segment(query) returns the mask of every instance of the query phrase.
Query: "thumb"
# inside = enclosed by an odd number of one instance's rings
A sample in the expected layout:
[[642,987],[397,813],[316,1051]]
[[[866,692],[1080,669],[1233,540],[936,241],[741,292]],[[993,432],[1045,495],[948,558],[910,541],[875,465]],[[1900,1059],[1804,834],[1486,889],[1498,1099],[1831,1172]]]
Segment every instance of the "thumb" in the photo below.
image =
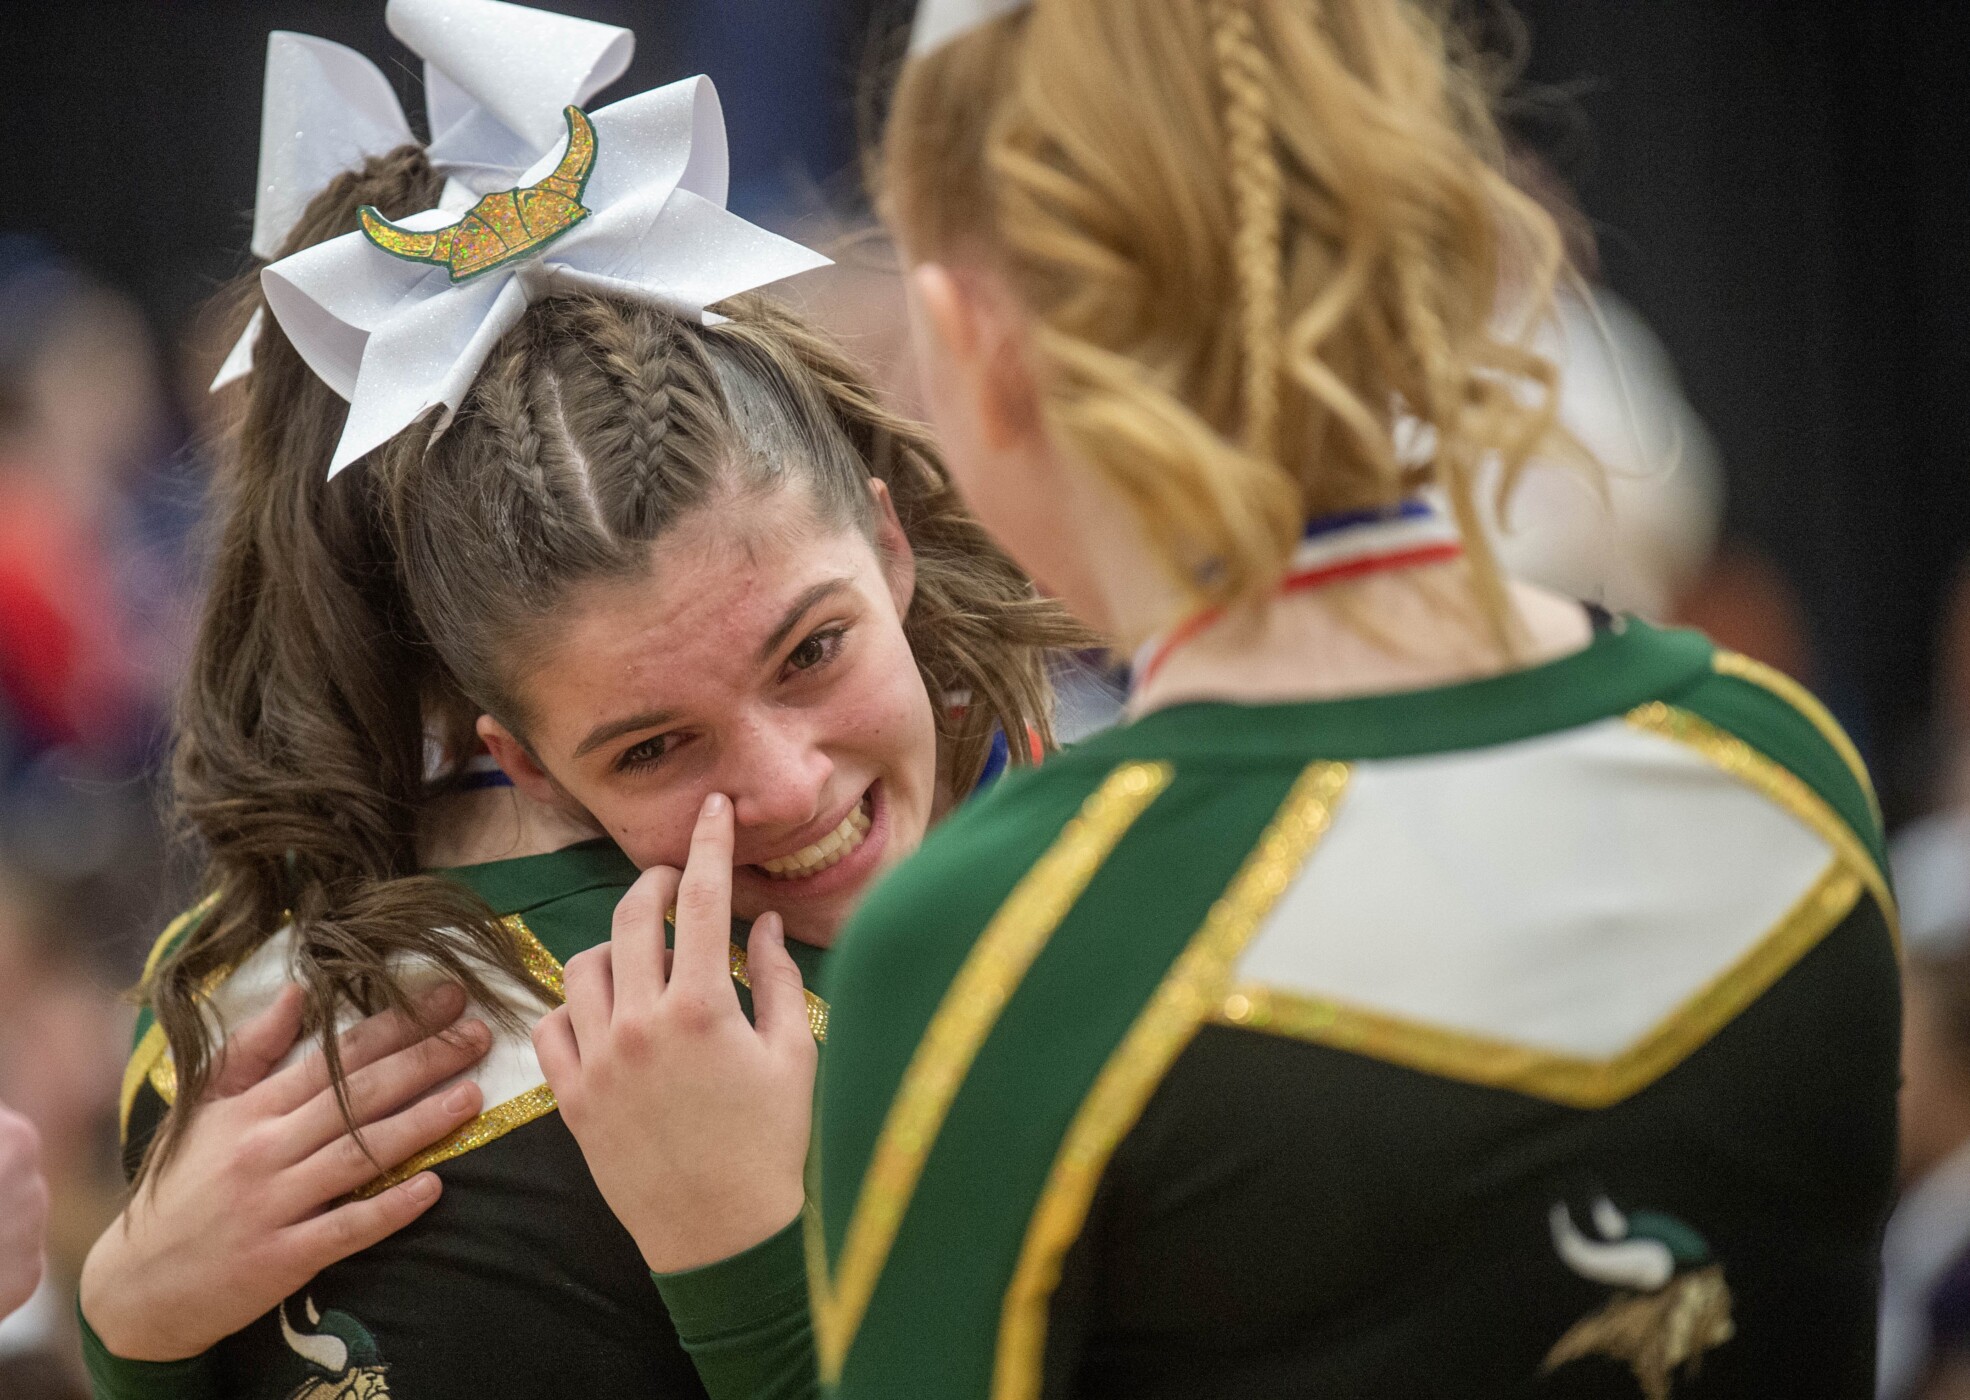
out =
[[777,913],[762,914],[752,925],[747,947],[747,961],[754,1007],[755,1024],[762,1037],[775,1044],[813,1046],[802,975],[786,946],[783,920]]
[[298,985],[285,985],[271,1006],[246,1022],[228,1038],[221,1049],[217,1069],[210,1081],[208,1098],[225,1098],[243,1093],[265,1079],[291,1049],[299,1035],[303,1019],[304,993]]

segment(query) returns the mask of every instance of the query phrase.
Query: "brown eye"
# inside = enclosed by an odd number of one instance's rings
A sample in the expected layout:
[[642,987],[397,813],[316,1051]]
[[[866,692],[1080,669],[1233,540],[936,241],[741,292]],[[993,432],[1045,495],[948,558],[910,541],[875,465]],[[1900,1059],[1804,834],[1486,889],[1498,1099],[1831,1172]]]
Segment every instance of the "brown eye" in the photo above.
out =
[[788,671],[799,672],[813,670],[833,659],[839,651],[845,635],[845,629],[835,628],[814,633],[805,639],[789,653],[786,664]]

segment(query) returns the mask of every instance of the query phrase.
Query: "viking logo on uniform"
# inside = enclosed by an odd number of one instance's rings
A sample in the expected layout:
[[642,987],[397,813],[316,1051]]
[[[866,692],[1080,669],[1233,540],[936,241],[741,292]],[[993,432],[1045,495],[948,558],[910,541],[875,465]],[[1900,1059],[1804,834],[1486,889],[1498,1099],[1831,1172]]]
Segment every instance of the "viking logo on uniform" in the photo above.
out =
[[337,1309],[318,1314],[311,1297],[303,1299],[308,1325],[318,1331],[301,1334],[290,1324],[284,1304],[277,1310],[282,1336],[289,1349],[308,1364],[313,1374],[290,1395],[289,1400],[388,1400],[387,1366],[383,1362],[373,1337],[359,1320]]
[[1553,1243],[1561,1260],[1578,1276],[1617,1290],[1606,1306],[1572,1326],[1546,1356],[1541,1373],[1549,1373],[1580,1358],[1599,1355],[1625,1364],[1632,1371],[1646,1400],[1671,1400],[1677,1370],[1693,1377],[1704,1354],[1729,1341],[1735,1333],[1731,1296],[1721,1264],[1713,1261],[1707,1242],[1693,1228],[1669,1215],[1644,1210],[1625,1214],[1604,1195],[1589,1206],[1590,1230],[1582,1231],[1566,1203],[1554,1203],[1548,1216]]

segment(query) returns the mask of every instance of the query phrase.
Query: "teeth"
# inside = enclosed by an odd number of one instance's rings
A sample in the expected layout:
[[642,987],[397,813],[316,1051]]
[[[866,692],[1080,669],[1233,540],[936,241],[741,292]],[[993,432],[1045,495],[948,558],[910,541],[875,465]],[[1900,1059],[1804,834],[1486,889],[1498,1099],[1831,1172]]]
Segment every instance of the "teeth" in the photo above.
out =
[[862,844],[871,826],[871,819],[864,809],[864,804],[857,804],[837,828],[816,842],[786,857],[762,862],[760,867],[770,876],[777,879],[806,878],[838,863]]

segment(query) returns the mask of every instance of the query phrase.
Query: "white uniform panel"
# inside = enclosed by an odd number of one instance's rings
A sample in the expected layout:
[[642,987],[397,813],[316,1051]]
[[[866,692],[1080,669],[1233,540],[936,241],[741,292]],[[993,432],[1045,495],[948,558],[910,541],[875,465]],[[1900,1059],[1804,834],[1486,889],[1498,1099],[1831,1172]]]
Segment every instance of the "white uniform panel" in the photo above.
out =
[[1827,869],[1834,852],[1816,831],[1692,751],[1614,719],[1564,733],[1476,751],[1358,764],[1329,834],[1244,952],[1236,979],[1413,1021],[1583,1058],[1607,1059],[1633,1044],[1764,938]]
[[[528,1031],[547,1010],[537,994],[519,987],[501,973],[485,972],[488,986],[505,997],[507,1005],[519,1013],[525,1031],[504,1030],[482,1005],[472,1003],[465,1014],[483,1020],[493,1030],[494,1043],[485,1057],[466,1072],[445,1082],[440,1088],[469,1080],[481,1086],[484,1107],[491,1108],[545,1083]],[[289,927],[261,945],[214,993],[208,1006],[219,1018],[214,1034],[225,1034],[218,1026],[235,1028],[269,1007],[290,979],[296,932]],[[443,975],[429,964],[414,965],[405,980],[413,991],[437,984]],[[299,1042],[282,1062],[283,1068],[315,1050],[317,1042],[311,1037]],[[346,1008],[338,1018],[338,1026],[345,1029],[363,1018],[354,1011]]]

